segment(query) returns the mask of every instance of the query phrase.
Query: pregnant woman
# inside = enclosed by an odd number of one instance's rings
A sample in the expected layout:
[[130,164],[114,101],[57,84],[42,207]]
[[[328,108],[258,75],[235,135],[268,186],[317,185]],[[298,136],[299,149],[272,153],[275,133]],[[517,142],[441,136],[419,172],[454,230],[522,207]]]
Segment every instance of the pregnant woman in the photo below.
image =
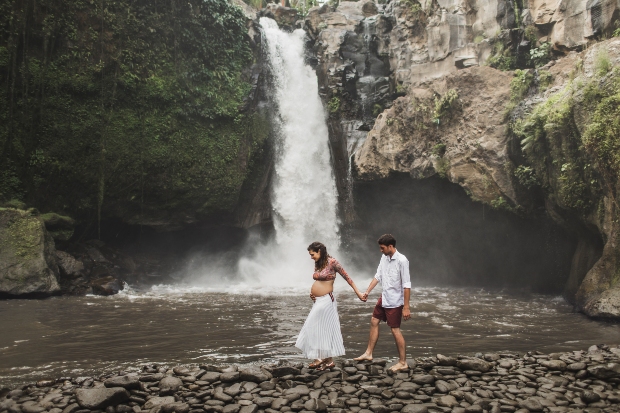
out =
[[334,366],[332,357],[344,355],[345,353],[335,298],[333,294],[333,287],[337,272],[343,277],[355,292],[360,300],[365,301],[363,294],[358,290],[355,284],[337,260],[330,256],[327,252],[325,245],[319,242],[314,242],[308,248],[310,256],[315,262],[315,270],[313,275],[314,283],[312,287],[310,297],[314,300],[314,304],[297,339],[295,346],[303,351],[306,358],[315,360],[308,367],[323,371]]

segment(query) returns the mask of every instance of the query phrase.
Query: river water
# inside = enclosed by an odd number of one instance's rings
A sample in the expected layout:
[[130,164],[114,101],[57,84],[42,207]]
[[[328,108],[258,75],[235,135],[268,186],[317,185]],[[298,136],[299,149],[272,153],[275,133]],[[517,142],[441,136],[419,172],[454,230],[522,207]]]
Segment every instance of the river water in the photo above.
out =
[[[191,363],[238,364],[251,362],[304,361],[293,343],[312,304],[304,290],[262,291],[259,295],[248,291],[209,292],[203,289],[160,286],[145,292],[125,292],[115,296],[57,297],[44,300],[0,300],[0,386],[12,387],[46,377],[82,376],[123,369],[135,368],[145,363]],[[540,295],[521,295],[507,291],[454,288],[415,288],[412,292],[412,319],[401,326],[407,342],[408,357],[430,356],[438,353],[452,355],[505,350],[521,352],[536,350],[547,352],[583,349],[598,343],[620,344],[620,326],[592,320],[576,312],[559,297]],[[362,354],[366,345],[370,315],[379,292],[374,290],[368,303],[360,302],[342,280],[338,280],[336,292],[347,358]],[[388,328],[383,323],[375,357],[395,358],[395,348]]]

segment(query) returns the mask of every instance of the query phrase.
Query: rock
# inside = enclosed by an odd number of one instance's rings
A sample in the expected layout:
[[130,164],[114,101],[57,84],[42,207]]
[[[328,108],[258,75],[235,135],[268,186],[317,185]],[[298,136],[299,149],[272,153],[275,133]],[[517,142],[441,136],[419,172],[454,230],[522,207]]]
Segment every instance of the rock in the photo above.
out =
[[250,405],[241,407],[241,408],[239,411],[239,413],[256,413],[258,409],[258,406],[254,404],[252,404]]
[[601,400],[601,398],[599,394],[595,392],[588,390],[584,390],[580,396],[580,397],[585,403],[590,404],[595,403]]
[[148,410],[153,408],[154,407],[173,403],[176,401],[175,400],[174,396],[156,397],[158,396],[150,398],[146,403],[145,402],[144,409]]
[[170,403],[162,405],[161,412],[164,413],[189,413],[190,409],[190,407],[187,403],[177,402],[173,402],[175,403]]
[[324,402],[319,399],[314,398],[310,399],[304,403],[304,408],[309,411],[324,411],[326,410],[326,406]]
[[112,406],[129,401],[130,393],[125,389],[121,387],[111,388],[99,387],[101,388],[85,389],[78,389],[76,392],[76,399],[78,404],[83,408],[93,410],[98,410],[103,409],[109,406]]
[[408,404],[410,405],[406,405],[402,408],[401,413],[428,413],[428,407],[424,405],[420,404]]
[[473,370],[481,372],[486,372],[490,370],[492,366],[487,362],[481,359],[477,358],[467,358],[465,359],[461,359],[457,361],[457,367],[463,370]]
[[445,381],[441,380],[437,380],[435,383],[435,387],[438,392],[441,393],[448,393],[452,390],[454,390],[450,384],[449,384]]
[[165,375],[161,373],[157,373],[155,374],[151,374],[140,376],[139,380],[142,382],[158,382],[165,377]]
[[582,362],[577,362],[579,363],[572,363],[568,365],[567,366],[567,370],[572,371],[578,371],[586,369],[587,365],[586,364]]
[[39,218],[26,211],[0,208],[0,293],[16,296],[26,294],[52,295],[60,291],[58,280],[59,271],[56,262],[54,241]]
[[587,368],[588,373],[595,377],[600,379],[604,379],[615,378],[620,376],[620,364],[616,363],[606,363],[608,364],[591,366]]
[[175,393],[183,384],[182,380],[176,377],[172,376],[166,376],[160,381],[158,386],[159,388],[159,394],[162,396],[171,395]]
[[447,407],[451,408],[456,406],[459,404],[455,397],[454,397],[450,395],[444,395],[446,396],[441,396],[435,399],[435,402],[438,406]]
[[272,376],[278,378],[278,377],[282,377],[288,375],[298,375],[302,372],[298,369],[290,366],[283,366],[279,367],[273,368],[271,372]]
[[519,407],[526,409],[531,412],[534,411],[543,411],[543,407],[539,401],[535,399],[531,398],[529,398],[519,403]]
[[286,399],[282,398],[277,398],[272,401],[271,408],[275,410],[280,410],[282,407],[287,405],[288,403],[288,401]]
[[73,279],[78,278],[84,275],[84,264],[66,252],[55,250],[56,260],[60,272],[60,276],[66,278]]
[[457,359],[453,357],[449,357],[439,354],[437,354],[438,364],[442,366],[456,366],[457,363]]
[[80,405],[76,403],[69,404],[69,405],[63,409],[62,413],[74,413],[76,412],[80,409]]
[[224,407],[222,413],[238,413],[241,408],[241,405],[237,404],[229,404],[225,406]]
[[91,283],[93,294],[98,295],[107,296],[116,294],[120,291],[124,289],[123,281],[117,279],[112,276],[106,276],[93,280]]
[[128,390],[132,390],[133,389],[138,390],[141,388],[139,376],[135,375],[126,375],[124,376],[118,376],[112,377],[104,381],[104,385],[109,388],[114,387],[122,387]]
[[190,371],[187,367],[182,366],[178,366],[173,368],[173,371],[176,376],[190,376],[192,375]]
[[219,380],[226,383],[238,381],[240,377],[240,373],[237,371],[233,371],[235,372],[226,372],[222,373],[219,377]]
[[272,378],[271,374],[265,370],[259,367],[253,366],[252,367],[244,369],[240,371],[240,380],[245,381],[249,381],[257,383],[263,382]]
[[76,222],[71,218],[67,216],[63,216],[52,212],[40,215],[41,220],[43,221],[46,228],[55,241],[68,241],[73,235]]
[[418,384],[422,385],[427,384],[433,384],[435,380],[435,378],[431,375],[414,375],[411,379],[412,382]]
[[220,380],[221,373],[217,372],[209,371],[202,375],[200,379],[207,382],[211,383]]
[[550,370],[553,370],[562,371],[566,370],[566,363],[560,360],[539,360],[538,362],[541,366],[545,367]]
[[43,407],[37,403],[33,401],[25,401],[21,406],[21,411],[24,413],[41,413],[47,410]]

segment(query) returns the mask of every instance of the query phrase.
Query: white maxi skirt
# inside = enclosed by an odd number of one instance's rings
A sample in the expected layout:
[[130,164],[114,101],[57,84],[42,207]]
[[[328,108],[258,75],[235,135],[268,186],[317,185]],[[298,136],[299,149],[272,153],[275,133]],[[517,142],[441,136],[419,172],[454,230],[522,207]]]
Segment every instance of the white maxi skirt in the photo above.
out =
[[298,336],[295,346],[301,350],[306,358],[311,359],[321,359],[343,355],[345,354],[336,302],[331,293],[317,298]]

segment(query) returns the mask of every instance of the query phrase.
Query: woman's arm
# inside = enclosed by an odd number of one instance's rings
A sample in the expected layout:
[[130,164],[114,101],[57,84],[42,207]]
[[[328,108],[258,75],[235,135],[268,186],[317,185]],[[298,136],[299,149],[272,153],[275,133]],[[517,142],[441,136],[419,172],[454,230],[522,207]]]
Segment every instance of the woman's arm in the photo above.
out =
[[334,259],[333,264],[333,269],[344,278],[354,291],[360,300],[365,301],[361,292],[359,291],[354,282],[347,273],[342,266],[338,261]]

